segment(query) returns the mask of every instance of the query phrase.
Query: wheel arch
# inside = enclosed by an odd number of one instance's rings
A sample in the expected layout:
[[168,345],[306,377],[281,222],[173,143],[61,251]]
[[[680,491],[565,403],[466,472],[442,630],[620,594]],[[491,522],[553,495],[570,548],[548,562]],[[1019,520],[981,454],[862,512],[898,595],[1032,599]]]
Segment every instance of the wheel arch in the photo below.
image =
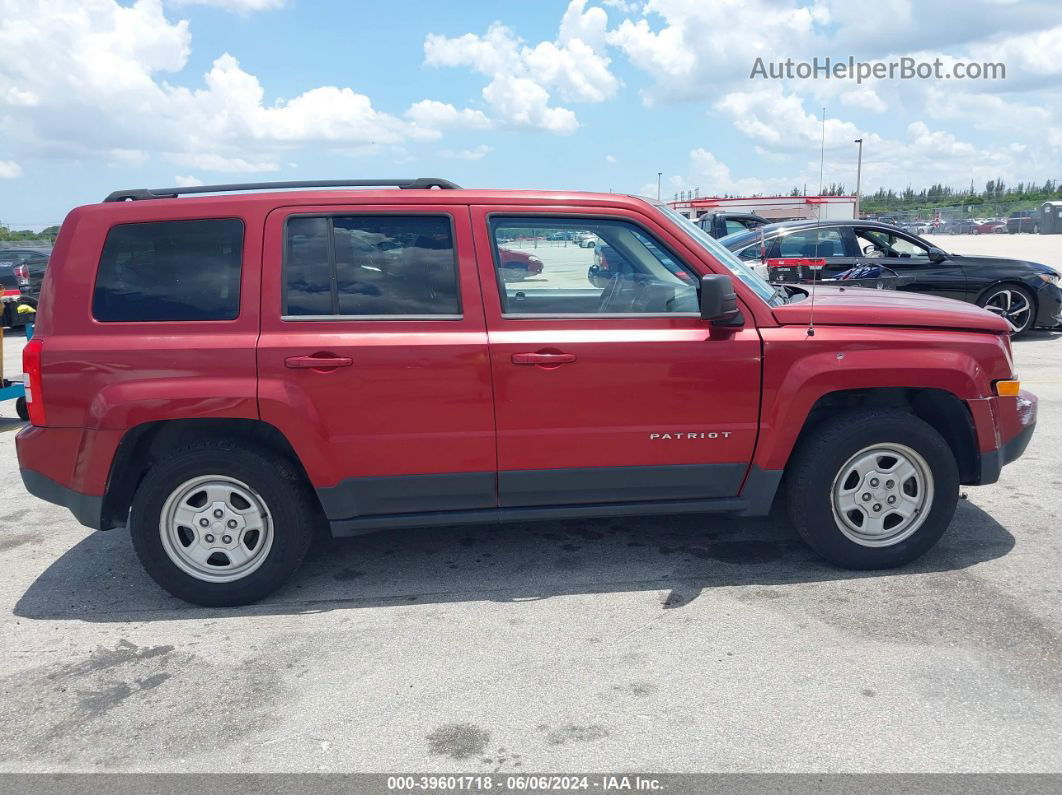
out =
[[993,290],[1004,288],[1019,288],[1028,295],[1030,303],[1030,318],[1029,325],[1025,327],[1023,333],[1036,327],[1040,309],[1038,290],[1026,284],[1016,277],[1004,277],[981,290],[974,302],[979,306],[984,306]]
[[840,411],[877,408],[894,408],[906,411],[923,420],[941,434],[955,456],[962,485],[976,483],[980,477],[980,456],[974,419],[966,402],[947,390],[936,388],[889,387],[832,391],[820,396],[813,405],[806,418],[793,447],[793,452],[825,421]]
[[1008,287],[1018,287],[1030,294],[1035,309],[1039,307],[1035,290],[1017,278],[1013,277],[1004,277],[997,280],[980,290],[975,301],[979,306],[993,290]]
[[298,472],[309,481],[304,467],[290,442],[278,428],[264,421],[238,418],[206,418],[165,420],[140,424],[126,431],[118,445],[110,471],[103,499],[101,528],[106,529],[124,526],[137,488],[152,464],[172,450],[193,441],[206,438],[229,439],[280,455],[291,462]]

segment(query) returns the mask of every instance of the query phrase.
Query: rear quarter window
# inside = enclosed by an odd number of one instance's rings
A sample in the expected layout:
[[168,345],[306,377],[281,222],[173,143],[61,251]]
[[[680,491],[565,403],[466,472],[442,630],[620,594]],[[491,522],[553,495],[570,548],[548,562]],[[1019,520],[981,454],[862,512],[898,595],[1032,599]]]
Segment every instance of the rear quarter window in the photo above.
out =
[[243,221],[236,219],[203,219],[121,224],[109,229],[97,271],[92,308],[94,319],[104,322],[143,322],[231,320],[238,317],[244,231]]

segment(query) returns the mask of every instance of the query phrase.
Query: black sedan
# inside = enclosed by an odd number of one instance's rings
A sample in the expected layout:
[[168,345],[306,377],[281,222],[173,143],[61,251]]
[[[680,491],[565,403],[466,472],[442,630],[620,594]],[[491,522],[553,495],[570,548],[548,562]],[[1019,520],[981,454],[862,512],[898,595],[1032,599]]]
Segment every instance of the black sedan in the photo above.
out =
[[[876,265],[880,273],[887,274],[887,286],[895,289],[926,293],[975,303],[1006,318],[1016,336],[1034,327],[1054,327],[1062,323],[1062,291],[1059,273],[1046,265],[1016,259],[948,253],[917,236],[893,226],[876,222],[848,220],[844,221],[795,221],[772,224],[759,229],[726,236],[719,241],[750,264],[781,259],[791,260],[786,270],[792,281],[809,282],[812,278],[829,279],[860,266]],[[816,271],[799,267],[800,259],[825,259],[825,267]],[[778,269],[768,268],[771,281],[785,282]]]

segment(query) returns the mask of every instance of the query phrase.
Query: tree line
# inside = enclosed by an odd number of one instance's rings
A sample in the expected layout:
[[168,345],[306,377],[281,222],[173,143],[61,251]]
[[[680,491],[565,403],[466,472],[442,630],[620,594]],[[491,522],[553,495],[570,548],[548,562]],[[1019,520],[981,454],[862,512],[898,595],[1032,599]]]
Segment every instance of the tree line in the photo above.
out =
[[59,230],[59,226],[50,226],[38,232],[27,230],[13,230],[5,225],[0,224],[0,242],[45,242],[50,244],[54,242]]

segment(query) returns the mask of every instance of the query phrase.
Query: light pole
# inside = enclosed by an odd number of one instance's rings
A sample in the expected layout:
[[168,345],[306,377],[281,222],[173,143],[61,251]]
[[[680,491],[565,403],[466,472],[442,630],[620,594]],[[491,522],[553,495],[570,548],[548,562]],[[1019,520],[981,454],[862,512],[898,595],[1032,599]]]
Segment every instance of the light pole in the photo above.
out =
[[857,180],[855,194],[855,217],[858,221],[860,217],[860,199],[861,177],[861,159],[863,140],[862,138],[853,140],[858,144],[857,175]]
[[658,183],[657,200],[660,201],[661,197],[661,184],[662,172],[658,172]]

